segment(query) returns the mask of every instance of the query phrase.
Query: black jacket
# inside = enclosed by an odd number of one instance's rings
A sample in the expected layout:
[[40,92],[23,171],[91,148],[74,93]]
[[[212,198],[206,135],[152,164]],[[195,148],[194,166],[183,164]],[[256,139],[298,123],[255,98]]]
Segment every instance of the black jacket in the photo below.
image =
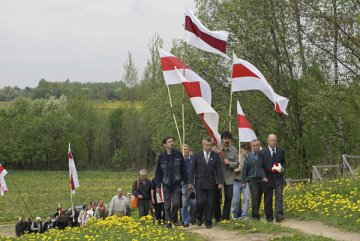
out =
[[195,188],[204,189],[208,190],[217,188],[217,184],[223,184],[223,176],[220,157],[215,151],[211,151],[209,161],[207,165],[205,159],[203,149],[195,154],[195,157],[192,163],[192,170],[190,175],[190,179],[189,183],[194,184]]
[[[146,180],[141,181],[138,179],[133,183],[132,188],[132,194],[135,196],[142,195],[143,197],[143,199],[151,199],[151,181],[148,179],[144,179]],[[137,187],[137,180],[139,180],[139,185],[137,189],[136,185]]]
[[186,185],[188,182],[188,178],[185,164],[183,156],[181,152],[175,149],[173,149],[172,153],[169,155],[165,152],[160,153],[157,162],[155,178],[156,180],[156,185],[159,189],[162,183],[169,186],[174,185],[181,185],[182,180]]
[[280,163],[281,163],[281,167],[285,169],[286,165],[285,158],[285,151],[277,146],[274,161],[271,155],[271,153],[268,147],[267,147],[260,151],[259,156],[259,171],[262,178],[266,177],[269,181],[270,182],[265,185],[272,186],[276,186],[283,182],[283,173],[281,174],[274,174],[271,169],[273,166],[275,162]]

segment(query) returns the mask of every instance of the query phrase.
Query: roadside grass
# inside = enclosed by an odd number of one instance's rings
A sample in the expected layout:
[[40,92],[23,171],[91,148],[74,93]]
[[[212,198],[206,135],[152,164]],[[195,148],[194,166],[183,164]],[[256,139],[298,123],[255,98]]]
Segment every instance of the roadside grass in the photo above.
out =
[[[47,216],[53,216],[59,204],[64,208],[69,208],[71,204],[69,182],[69,175],[67,171],[14,171],[8,170],[8,174],[6,180],[9,191],[2,197],[0,197],[0,223],[14,222],[20,217],[29,217],[30,214],[26,207],[28,207],[33,217],[40,216],[43,218]],[[98,171],[78,171],[80,186],[73,197],[73,201],[75,205],[82,205],[94,200],[97,201],[102,200],[106,203],[109,203],[111,199],[116,193],[117,188],[121,187],[124,189],[124,193],[131,192],[131,186],[133,182],[137,177],[137,172],[120,172]]]
[[347,178],[324,181],[323,183],[297,184],[291,186],[287,186],[284,191],[284,204],[287,217],[290,215],[299,219],[310,220],[317,220],[341,229],[354,232],[360,232],[360,196],[358,192],[360,187],[360,180]]
[[255,221],[250,219],[243,221],[244,220],[237,221],[239,220],[223,221],[219,224],[222,228],[230,230],[234,230],[242,234],[260,233],[269,234],[273,236],[270,240],[303,240],[316,241],[314,240],[324,241],[333,240],[331,239],[315,235],[304,234],[294,229],[286,227],[281,226],[277,224],[260,221]]

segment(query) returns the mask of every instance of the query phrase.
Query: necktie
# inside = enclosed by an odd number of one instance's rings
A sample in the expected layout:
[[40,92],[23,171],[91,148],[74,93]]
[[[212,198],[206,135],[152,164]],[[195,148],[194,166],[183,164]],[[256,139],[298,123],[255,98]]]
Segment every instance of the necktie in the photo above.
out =
[[275,154],[276,156],[275,150],[276,149],[272,148],[272,158],[274,162],[275,160]]

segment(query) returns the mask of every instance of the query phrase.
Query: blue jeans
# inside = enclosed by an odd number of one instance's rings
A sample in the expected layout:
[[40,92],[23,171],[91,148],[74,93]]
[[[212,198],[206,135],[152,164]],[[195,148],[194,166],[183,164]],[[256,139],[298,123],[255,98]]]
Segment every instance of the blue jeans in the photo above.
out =
[[188,190],[188,185],[186,184],[184,185],[182,185],[182,204],[181,213],[182,223],[184,224],[188,224],[192,221],[190,220],[195,220],[195,211],[196,199],[188,199],[186,194]]
[[[233,192],[232,205],[231,209],[232,213],[235,218],[244,217],[248,217],[249,202],[250,198],[250,192],[249,185],[250,184],[246,183],[246,187],[244,188],[241,187],[241,181],[235,180],[233,187]],[[242,209],[241,197],[241,193],[243,193],[244,197],[244,209]]]

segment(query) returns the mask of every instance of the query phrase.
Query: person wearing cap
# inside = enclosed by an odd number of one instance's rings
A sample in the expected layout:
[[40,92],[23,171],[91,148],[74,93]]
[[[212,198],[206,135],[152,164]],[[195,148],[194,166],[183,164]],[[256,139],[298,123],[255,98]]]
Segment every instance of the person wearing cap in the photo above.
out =
[[[222,220],[230,220],[231,202],[232,202],[233,194],[234,175],[235,175],[234,169],[236,169],[239,165],[238,157],[238,153],[237,148],[231,145],[232,135],[230,131],[224,131],[221,135],[221,144],[217,147],[213,147],[213,150],[218,152],[220,154],[221,152],[224,158],[221,162],[222,166],[222,174],[223,180],[220,182],[224,183],[224,202],[222,216],[221,215]],[[215,218],[217,222],[220,215],[219,214],[219,208],[221,200],[221,190],[216,193],[214,198],[215,204]]]
[[34,222],[33,222],[31,226],[31,230],[35,233],[42,233],[43,231],[43,226],[41,221],[41,217],[37,216],[39,217],[36,217]]
[[[248,212],[250,195],[249,186],[245,184],[246,185],[242,185],[241,179],[241,175],[243,171],[244,160],[247,155],[249,151],[249,148],[248,143],[243,143],[240,150],[239,165],[234,171],[235,175],[234,176],[234,183],[233,194],[232,205],[231,210],[233,219],[248,219]],[[241,195],[242,193],[244,197],[244,208],[242,208]]]
[[262,183],[258,165],[260,159],[258,158],[261,146],[259,140],[256,139],[251,141],[251,147],[252,149],[250,153],[246,156],[244,160],[244,164],[241,175],[241,181],[243,187],[248,186],[250,190],[251,196],[251,204],[252,210],[251,217],[255,220],[260,220],[260,213],[259,211],[263,192],[262,187]]
[[[185,228],[189,226],[190,222],[195,225],[195,206],[196,202],[195,198],[193,198],[195,194],[194,193],[193,189],[189,189],[187,183],[183,183],[182,188],[182,202],[181,215],[182,223]],[[191,168],[194,157],[191,153],[190,155],[190,149],[188,144],[183,144],[183,149],[182,147],[187,175],[189,176],[191,172]]]
[[[281,148],[277,146],[277,136],[274,134],[270,134],[267,139],[268,147],[260,151],[259,156],[259,169],[263,184],[265,211],[266,218],[268,222],[273,222],[274,217],[273,210],[273,195],[275,192],[275,216],[276,222],[280,222],[284,220],[283,199],[283,192],[284,182],[283,174],[285,171],[285,151]],[[274,172],[273,167],[275,163],[281,164],[282,168],[280,172]]]

